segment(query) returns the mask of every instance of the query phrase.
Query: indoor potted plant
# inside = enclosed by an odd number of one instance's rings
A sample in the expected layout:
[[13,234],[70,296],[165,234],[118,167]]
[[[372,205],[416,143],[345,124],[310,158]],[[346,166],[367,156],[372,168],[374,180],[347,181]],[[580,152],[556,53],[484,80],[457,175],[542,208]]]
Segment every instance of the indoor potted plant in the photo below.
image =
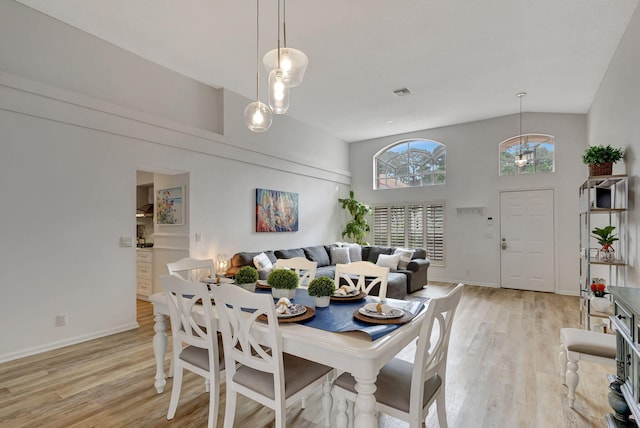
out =
[[610,303],[609,299],[604,296],[609,293],[605,291],[606,287],[603,279],[598,278],[594,278],[590,287],[591,291],[593,295],[590,300],[591,301],[591,305],[595,311],[600,312],[607,312],[609,308]]
[[613,242],[614,242],[620,239],[613,233],[616,227],[611,225],[601,228],[595,227],[592,231],[593,236],[601,246],[599,253],[599,260],[606,262],[610,262],[614,260],[615,256],[614,250],[612,246]]
[[591,146],[586,149],[582,157],[583,162],[589,166],[589,176],[604,176],[612,174],[612,165],[623,158],[624,153],[621,148],[614,148],[609,145],[605,146],[600,145],[598,146]]
[[354,242],[361,245],[367,245],[369,244],[365,241],[366,235],[370,230],[366,217],[372,213],[370,206],[363,204],[354,198],[354,193],[351,189],[349,198],[339,198],[339,202],[342,204],[342,208],[347,209],[352,216],[352,220],[346,224],[341,234],[342,238],[349,237],[353,238]]
[[236,283],[245,290],[253,292],[255,289],[256,283],[259,277],[258,271],[252,266],[247,265],[242,267],[237,271],[235,275]]
[[313,279],[308,285],[308,295],[315,297],[315,307],[328,307],[330,303],[330,297],[334,294],[336,289],[335,285],[334,280],[328,277],[321,276]]
[[280,298],[285,297],[291,299],[295,298],[295,291],[299,283],[299,277],[294,270],[280,268],[272,270],[267,279],[268,284],[272,290],[272,294],[274,298]]

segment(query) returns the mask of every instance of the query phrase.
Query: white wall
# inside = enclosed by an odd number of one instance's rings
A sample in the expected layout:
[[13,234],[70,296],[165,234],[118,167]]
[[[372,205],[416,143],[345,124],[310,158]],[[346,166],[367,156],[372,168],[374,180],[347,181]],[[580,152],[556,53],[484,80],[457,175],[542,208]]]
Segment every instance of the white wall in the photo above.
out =
[[640,264],[638,248],[640,241],[639,231],[640,215],[638,207],[639,200],[637,186],[637,177],[640,172],[640,166],[637,160],[640,152],[640,8],[638,6],[621,41],[590,109],[588,117],[588,141],[590,145],[607,144],[625,149],[625,161],[615,165],[614,173],[627,173],[630,177],[630,185],[629,200],[630,204],[629,221],[629,286],[640,287]]
[[[523,133],[537,133],[553,135],[555,139],[556,173],[498,177],[498,143],[518,134],[519,116],[515,115],[369,140],[350,144],[350,168],[353,173],[352,186],[358,199],[370,204],[392,202],[433,201],[444,200],[446,204],[446,267],[432,266],[429,272],[429,279],[492,286],[498,286],[500,277],[499,192],[504,190],[553,189],[555,198],[556,254],[556,292],[566,294],[578,294],[577,263],[578,234],[577,219],[577,188],[587,175],[587,168],[581,163],[580,156],[586,144],[586,115],[525,113],[523,117]],[[373,156],[377,151],[397,141],[411,138],[433,139],[447,146],[447,182],[444,186],[372,191]],[[456,214],[457,207],[485,207],[484,217]],[[494,217],[494,226],[487,226],[487,217]],[[485,233],[490,233],[492,237],[486,238]]]
[[[345,142],[286,117],[278,117],[272,132],[254,135],[242,125],[242,110],[249,100],[223,90],[199,92],[203,85],[161,70],[142,85],[135,79],[141,67],[146,71],[157,67],[103,42],[13,2],[0,2],[0,198],[3,202],[0,244],[0,361],[18,357],[135,327],[135,247],[119,247],[120,236],[135,236],[136,170],[185,174],[189,222],[180,234],[194,257],[213,257],[222,250],[230,255],[237,251],[318,244],[335,241],[339,235],[337,198],[346,194],[350,180]],[[255,233],[255,187],[298,192],[300,199],[300,231],[296,233]],[[119,65],[118,73],[109,73],[110,99],[100,98],[103,74],[92,80],[85,63],[109,68],[112,59]],[[177,114],[170,108],[142,109],[159,99],[179,105],[200,105],[203,110]],[[224,136],[195,126],[208,114],[225,125]],[[54,327],[55,314],[68,313],[70,323],[65,327]],[[164,86],[175,80],[185,89],[176,93]],[[126,94],[134,91],[137,105],[132,106]],[[64,43],[50,56],[51,44]],[[203,239],[195,243],[196,231]],[[62,78],[62,68],[71,76]]]

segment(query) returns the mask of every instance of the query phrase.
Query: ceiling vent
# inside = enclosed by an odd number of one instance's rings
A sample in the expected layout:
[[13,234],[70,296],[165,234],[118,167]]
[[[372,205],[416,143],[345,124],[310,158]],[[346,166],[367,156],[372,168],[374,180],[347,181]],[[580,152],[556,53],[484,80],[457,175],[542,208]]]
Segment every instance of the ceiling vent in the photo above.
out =
[[411,92],[407,87],[399,89],[393,91],[393,94],[398,97],[400,97],[407,96],[411,94]]

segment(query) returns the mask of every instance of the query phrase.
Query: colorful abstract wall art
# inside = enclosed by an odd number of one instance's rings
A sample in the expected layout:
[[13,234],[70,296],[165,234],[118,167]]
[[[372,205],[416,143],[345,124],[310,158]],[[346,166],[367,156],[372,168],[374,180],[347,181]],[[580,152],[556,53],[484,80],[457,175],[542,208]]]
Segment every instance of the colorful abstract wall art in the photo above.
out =
[[298,231],[298,213],[299,209],[298,194],[296,193],[262,189],[256,189],[256,232],[293,232]]

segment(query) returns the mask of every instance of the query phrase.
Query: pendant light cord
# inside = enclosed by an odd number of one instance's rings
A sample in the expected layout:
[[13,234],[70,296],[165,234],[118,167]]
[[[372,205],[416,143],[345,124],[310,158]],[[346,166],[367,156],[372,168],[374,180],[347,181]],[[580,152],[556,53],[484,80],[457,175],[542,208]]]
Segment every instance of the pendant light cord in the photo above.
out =
[[287,44],[286,29],[286,0],[283,0],[283,21],[282,25],[283,29],[283,45],[286,49]]
[[280,40],[281,28],[281,24],[280,17],[281,19],[280,4],[280,0],[278,0],[278,10],[277,8],[278,16],[277,20],[278,28],[278,38],[277,49],[278,47],[277,54],[277,59],[278,61],[277,65],[277,69],[280,69]]
[[259,101],[259,0],[256,0],[256,101]]

